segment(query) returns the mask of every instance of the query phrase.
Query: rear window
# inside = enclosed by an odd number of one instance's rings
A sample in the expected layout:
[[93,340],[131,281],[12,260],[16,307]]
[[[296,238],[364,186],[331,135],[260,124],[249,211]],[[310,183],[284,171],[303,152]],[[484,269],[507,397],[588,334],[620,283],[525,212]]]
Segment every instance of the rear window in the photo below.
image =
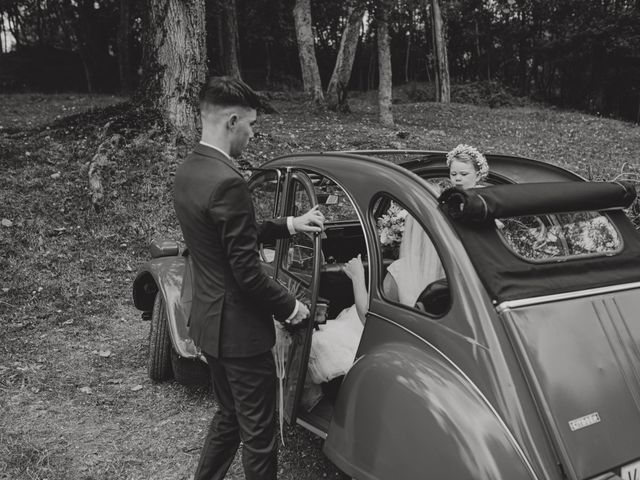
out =
[[614,255],[622,249],[622,237],[606,215],[599,212],[588,211],[549,215],[511,217],[496,220],[498,231],[503,241],[513,253],[527,261],[536,263],[543,262],[554,262],[584,257]]

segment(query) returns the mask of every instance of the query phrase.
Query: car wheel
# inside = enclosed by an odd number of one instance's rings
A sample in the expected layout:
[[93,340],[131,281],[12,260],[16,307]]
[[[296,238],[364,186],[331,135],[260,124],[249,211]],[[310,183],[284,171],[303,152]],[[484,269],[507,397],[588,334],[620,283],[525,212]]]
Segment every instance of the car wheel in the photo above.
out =
[[159,382],[171,379],[173,375],[172,374],[171,353],[172,349],[164,299],[161,293],[157,292],[155,297],[151,320],[149,339],[149,350],[147,366],[148,374],[151,380]]
[[185,358],[181,357],[171,348],[171,364],[176,381],[183,385],[208,387],[209,389],[211,382],[210,372],[208,367],[204,362],[194,358]]

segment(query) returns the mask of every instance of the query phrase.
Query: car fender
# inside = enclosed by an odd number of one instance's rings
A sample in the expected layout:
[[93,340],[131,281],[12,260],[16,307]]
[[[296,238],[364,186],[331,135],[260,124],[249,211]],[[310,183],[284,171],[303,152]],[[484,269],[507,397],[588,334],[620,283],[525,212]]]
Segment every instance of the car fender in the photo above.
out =
[[153,302],[157,291],[162,294],[165,302],[168,324],[173,347],[178,355],[185,358],[200,358],[200,352],[193,342],[188,333],[188,322],[191,299],[190,295],[186,298],[182,299],[182,288],[187,259],[183,256],[170,256],[155,258],[145,263],[139,271],[133,285],[133,297],[136,308],[149,313],[153,308]]
[[516,441],[494,409],[471,381],[434,347],[426,351],[407,344],[389,343],[381,345],[358,359],[343,381],[335,406],[324,449],[325,454],[342,470],[359,480],[394,480],[424,478],[452,478],[482,480],[508,479],[513,480],[536,478],[531,466]]

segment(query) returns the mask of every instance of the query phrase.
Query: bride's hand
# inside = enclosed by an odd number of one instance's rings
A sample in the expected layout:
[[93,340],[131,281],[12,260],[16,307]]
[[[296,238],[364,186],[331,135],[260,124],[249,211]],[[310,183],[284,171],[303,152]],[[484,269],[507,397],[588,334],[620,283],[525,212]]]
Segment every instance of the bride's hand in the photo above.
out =
[[358,256],[348,261],[343,267],[344,272],[352,281],[356,278],[364,278],[364,269],[361,258],[359,253]]

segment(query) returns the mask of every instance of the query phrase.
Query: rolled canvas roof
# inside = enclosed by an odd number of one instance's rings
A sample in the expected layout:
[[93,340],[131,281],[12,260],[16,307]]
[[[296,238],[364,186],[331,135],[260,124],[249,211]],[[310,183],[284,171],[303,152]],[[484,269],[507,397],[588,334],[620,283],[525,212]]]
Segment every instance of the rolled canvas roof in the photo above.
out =
[[497,218],[593,210],[598,211],[627,207],[637,198],[634,184],[626,182],[555,182],[551,183],[538,183],[503,185],[465,190],[458,188],[447,189],[438,199],[446,213],[455,220],[478,222],[490,221]]
[[[495,303],[511,300],[522,299],[640,281],[640,236],[621,208],[629,205],[635,197],[635,191],[631,185],[619,183],[559,182],[552,184],[523,184],[488,187],[465,192],[459,190],[442,192],[440,207],[452,220],[452,224],[464,245],[479,276]],[[542,263],[530,262],[512,252],[502,239],[493,219],[508,217],[585,210],[610,210],[606,214],[622,236],[623,247],[617,254],[589,257],[563,258],[559,260]]]

